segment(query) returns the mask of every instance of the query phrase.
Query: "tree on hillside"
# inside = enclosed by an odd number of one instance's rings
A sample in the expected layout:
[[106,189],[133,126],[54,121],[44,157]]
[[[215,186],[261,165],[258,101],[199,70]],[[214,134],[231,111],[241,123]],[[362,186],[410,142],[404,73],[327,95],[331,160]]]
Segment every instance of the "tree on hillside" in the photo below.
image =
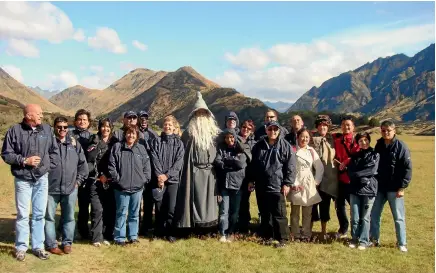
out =
[[371,118],[369,121],[368,125],[372,127],[378,127],[380,126],[380,122],[379,120],[375,118]]

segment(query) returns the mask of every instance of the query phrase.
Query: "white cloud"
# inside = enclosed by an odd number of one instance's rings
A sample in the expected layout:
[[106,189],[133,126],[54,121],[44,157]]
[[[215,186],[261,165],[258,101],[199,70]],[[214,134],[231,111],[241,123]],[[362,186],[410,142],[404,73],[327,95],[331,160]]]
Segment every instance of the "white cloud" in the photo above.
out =
[[45,40],[54,43],[59,43],[66,40],[73,39],[80,41],[84,40],[84,35],[83,30],[76,30],[68,16],[61,10],[52,4],[47,2],[22,2],[0,1],[0,39],[9,41],[10,46],[9,51],[16,55],[22,55],[28,57],[33,57],[38,56],[36,47],[30,43],[33,41],[40,40]]
[[88,68],[92,71],[97,72],[101,72],[105,69],[101,66],[95,65],[91,66]]
[[16,80],[20,82],[21,83],[23,83],[24,79],[21,69],[13,65],[3,65],[1,68],[5,71],[12,77]]
[[80,79],[80,85],[93,89],[103,89],[109,86],[110,85],[118,79],[114,72],[111,72],[107,74],[105,73],[100,73],[93,75],[86,76]]
[[65,71],[62,71],[58,74],[51,74],[47,75],[45,79],[35,84],[31,84],[31,86],[38,86],[43,89],[46,90],[53,91],[57,90],[61,90],[61,91],[69,87],[75,86],[79,83],[78,78],[75,73],[72,72],[67,70],[63,70]]
[[261,69],[268,65],[269,61],[269,58],[265,52],[258,48],[242,48],[236,56],[230,53],[225,53],[225,58],[231,63],[236,66],[239,66],[248,69]]
[[134,40],[133,42],[132,40],[132,45],[138,49],[142,51],[146,51],[148,48],[148,46],[136,40]]
[[16,56],[23,56],[33,58],[39,57],[39,50],[31,43],[25,40],[19,39],[10,39],[8,43],[8,45],[6,51],[9,55]]
[[400,28],[362,29],[335,34],[325,37],[320,37],[308,43],[281,43],[273,45],[268,49],[262,51],[258,47],[241,49],[237,55],[226,53],[225,57],[234,68],[225,71],[214,79],[219,84],[226,87],[234,87],[248,96],[268,100],[294,101],[313,86],[319,86],[325,81],[340,74],[357,68],[380,57],[386,57],[414,49],[421,50],[435,41],[435,26],[431,23]]
[[88,37],[88,45],[93,48],[98,49],[104,49],[110,52],[118,54],[123,54],[127,52],[126,45],[121,43],[121,41],[116,31],[110,28],[104,27],[99,27],[96,32],[96,36],[92,37]]

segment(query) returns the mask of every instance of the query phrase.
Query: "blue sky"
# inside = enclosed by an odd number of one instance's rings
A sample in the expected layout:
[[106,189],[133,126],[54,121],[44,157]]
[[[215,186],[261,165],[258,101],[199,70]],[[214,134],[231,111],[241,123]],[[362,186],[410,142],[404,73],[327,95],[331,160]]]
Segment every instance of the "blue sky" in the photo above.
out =
[[249,96],[272,100],[294,101],[314,85],[318,86],[327,79],[380,57],[401,53],[411,56],[434,42],[435,9],[434,2],[191,2],[54,2],[50,3],[30,2],[1,2],[0,7],[0,65],[13,76],[25,84],[53,90],[65,88],[78,83],[91,88],[104,88],[134,68],[141,67],[157,70],[173,71],[182,66],[191,66],[201,74],[225,87],[233,87]]

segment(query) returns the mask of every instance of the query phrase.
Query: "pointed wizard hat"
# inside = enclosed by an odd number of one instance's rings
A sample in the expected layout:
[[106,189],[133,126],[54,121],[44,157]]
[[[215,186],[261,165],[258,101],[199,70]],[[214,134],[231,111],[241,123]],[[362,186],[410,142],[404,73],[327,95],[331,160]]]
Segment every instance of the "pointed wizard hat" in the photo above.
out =
[[215,119],[214,115],[213,114],[208,107],[204,100],[200,91],[197,91],[197,100],[195,104],[194,105],[193,111],[190,113],[189,118],[190,119],[191,119],[195,112],[200,109],[204,109],[208,111],[211,116]]

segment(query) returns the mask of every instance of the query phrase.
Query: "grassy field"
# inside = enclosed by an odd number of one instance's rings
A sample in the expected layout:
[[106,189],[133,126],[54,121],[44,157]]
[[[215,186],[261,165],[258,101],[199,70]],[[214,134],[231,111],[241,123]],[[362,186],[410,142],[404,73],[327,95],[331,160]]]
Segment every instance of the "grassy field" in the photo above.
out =
[[[84,242],[75,242],[72,255],[52,256],[44,262],[29,254],[24,263],[16,262],[12,256],[14,236],[14,221],[15,215],[13,181],[6,164],[0,162],[0,272],[242,272],[394,272],[434,272],[435,261],[434,226],[434,186],[435,178],[434,137],[406,136],[399,137],[406,141],[412,152],[413,168],[413,180],[405,195],[408,248],[409,253],[400,253],[395,245],[396,241],[392,217],[388,206],[385,207],[382,223],[382,247],[363,250],[350,249],[340,242],[325,244],[309,243],[292,243],[282,250],[246,241],[239,241],[228,244],[219,243],[216,238],[203,240],[195,238],[180,240],[173,244],[158,240],[152,242],[142,238],[139,245],[122,248],[112,246],[96,248]],[[332,219],[328,226],[328,231],[333,232],[337,230],[338,225],[333,206],[331,207]],[[257,207],[252,199],[252,214],[257,216]],[[319,224],[316,224],[314,230],[319,231]]]

